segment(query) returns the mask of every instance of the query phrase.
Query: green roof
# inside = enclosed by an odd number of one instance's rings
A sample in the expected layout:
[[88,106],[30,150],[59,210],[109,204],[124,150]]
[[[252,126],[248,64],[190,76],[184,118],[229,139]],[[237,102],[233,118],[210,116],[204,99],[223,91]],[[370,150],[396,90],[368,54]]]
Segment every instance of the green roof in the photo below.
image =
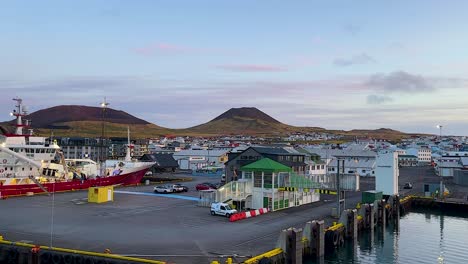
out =
[[293,170],[289,167],[268,158],[263,158],[263,159],[241,167],[241,171],[245,171],[262,172],[260,171],[267,172],[289,172]]

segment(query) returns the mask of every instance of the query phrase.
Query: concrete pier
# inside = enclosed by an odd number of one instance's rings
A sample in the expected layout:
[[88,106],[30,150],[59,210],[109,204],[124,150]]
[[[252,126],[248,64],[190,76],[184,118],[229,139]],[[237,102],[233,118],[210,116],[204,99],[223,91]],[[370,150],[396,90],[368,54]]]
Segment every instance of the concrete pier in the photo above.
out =
[[358,216],[357,209],[350,209],[343,211],[343,212],[339,222],[344,225],[345,229],[345,238],[353,240],[358,237],[357,236],[358,232],[357,217]]
[[305,246],[308,248],[307,254],[314,258],[318,258],[325,255],[325,240],[324,222],[323,220],[319,221],[314,220],[307,222],[304,228],[303,233],[303,238],[305,238],[307,242]]
[[303,244],[302,240],[303,236],[303,230],[300,228],[289,228],[281,231],[280,236],[277,243],[278,247],[282,249],[285,254],[286,263],[297,264],[303,263],[302,262],[303,248]]

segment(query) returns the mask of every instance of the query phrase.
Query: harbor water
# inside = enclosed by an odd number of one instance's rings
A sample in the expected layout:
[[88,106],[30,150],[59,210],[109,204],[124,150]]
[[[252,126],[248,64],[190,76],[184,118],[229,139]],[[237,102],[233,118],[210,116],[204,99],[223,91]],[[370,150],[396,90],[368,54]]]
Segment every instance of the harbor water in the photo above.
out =
[[374,263],[378,264],[397,263],[468,263],[468,217],[464,215],[449,216],[438,213],[421,211],[407,214],[401,218],[399,225],[388,225],[386,229],[377,228],[372,237],[370,232],[364,233],[359,236],[358,243],[353,246],[350,242],[346,242],[346,246],[325,257],[325,260],[319,261],[305,261],[305,263],[325,263],[329,264],[340,263]]

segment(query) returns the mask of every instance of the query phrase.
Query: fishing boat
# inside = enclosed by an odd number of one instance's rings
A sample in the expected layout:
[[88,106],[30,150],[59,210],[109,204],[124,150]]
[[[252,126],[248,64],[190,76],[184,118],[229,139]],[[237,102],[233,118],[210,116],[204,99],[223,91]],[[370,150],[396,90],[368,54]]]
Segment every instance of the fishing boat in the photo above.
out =
[[[44,137],[35,137],[30,126],[30,121],[25,119],[28,113],[20,98],[15,98],[17,108],[10,114],[16,117],[15,125],[16,129],[14,133],[10,133],[4,128],[0,128],[3,135],[0,135],[0,198],[41,193],[48,193],[87,189],[96,186],[122,185],[123,186],[139,184],[144,175],[154,163],[134,163],[132,167],[122,169],[117,166],[113,168],[113,173],[104,169],[102,174],[97,163],[91,160],[65,160],[64,156],[56,142],[52,142]],[[25,133],[26,129],[30,132]]]

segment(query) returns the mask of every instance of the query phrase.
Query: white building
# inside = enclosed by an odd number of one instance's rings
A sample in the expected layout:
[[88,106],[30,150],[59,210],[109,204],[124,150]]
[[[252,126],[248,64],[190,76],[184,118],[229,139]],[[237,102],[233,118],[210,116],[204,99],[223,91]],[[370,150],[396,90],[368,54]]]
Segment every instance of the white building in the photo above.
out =
[[181,170],[195,170],[200,169],[204,167],[210,166],[223,167],[225,162],[227,161],[227,156],[228,150],[210,150],[201,149],[199,150],[182,150],[173,154],[174,159],[177,161]]
[[406,150],[406,154],[409,155],[413,155],[418,157],[418,162],[421,164],[427,164],[431,163],[432,159],[432,153],[431,148],[430,148],[427,146],[422,146],[418,148],[410,148]]
[[398,195],[398,181],[399,175],[398,158],[398,154],[395,152],[388,152],[386,153],[379,153],[376,159],[375,180],[376,178],[376,191],[382,191],[384,195]]

